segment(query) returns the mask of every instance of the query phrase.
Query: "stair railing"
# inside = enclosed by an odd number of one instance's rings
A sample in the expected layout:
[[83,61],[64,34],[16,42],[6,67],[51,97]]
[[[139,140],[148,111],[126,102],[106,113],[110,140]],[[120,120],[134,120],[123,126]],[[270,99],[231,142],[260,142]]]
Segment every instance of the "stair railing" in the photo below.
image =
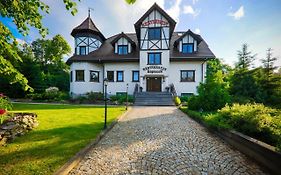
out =
[[173,83],[169,85],[170,87],[170,91],[173,96],[177,96],[177,94],[174,84]]
[[138,94],[139,90],[139,84],[136,83],[135,86],[133,94],[133,96],[135,96],[137,92]]

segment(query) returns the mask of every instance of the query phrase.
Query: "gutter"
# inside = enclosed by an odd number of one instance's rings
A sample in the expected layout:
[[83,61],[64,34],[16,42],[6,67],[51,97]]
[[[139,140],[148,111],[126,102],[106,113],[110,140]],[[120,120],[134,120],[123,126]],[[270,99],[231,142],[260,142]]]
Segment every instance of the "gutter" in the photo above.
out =
[[202,79],[202,83],[204,83],[204,64],[206,63],[207,59],[206,57],[203,61],[203,63],[201,65],[201,69],[202,73],[201,71]]

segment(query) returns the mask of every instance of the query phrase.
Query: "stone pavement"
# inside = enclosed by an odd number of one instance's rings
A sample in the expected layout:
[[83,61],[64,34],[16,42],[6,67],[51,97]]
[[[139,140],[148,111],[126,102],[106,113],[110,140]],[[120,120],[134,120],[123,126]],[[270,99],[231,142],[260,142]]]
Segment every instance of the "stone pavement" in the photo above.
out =
[[265,174],[258,165],[251,161],[238,151],[233,149],[219,138],[197,123],[185,115],[175,107],[134,107],[125,118],[124,118],[99,142],[97,146],[88,153],[85,158],[70,174]]

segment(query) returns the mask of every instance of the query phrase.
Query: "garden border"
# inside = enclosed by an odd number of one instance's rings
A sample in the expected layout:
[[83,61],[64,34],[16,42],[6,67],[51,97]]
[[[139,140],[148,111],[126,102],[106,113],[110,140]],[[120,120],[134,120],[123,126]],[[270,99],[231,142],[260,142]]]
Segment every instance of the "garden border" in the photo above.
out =
[[120,120],[126,116],[127,116],[131,109],[131,107],[129,107],[127,111],[121,115],[116,119],[104,130],[100,132],[97,136],[92,142],[82,149],[77,153],[60,168],[53,174],[56,175],[67,175],[73,168],[77,166],[80,161],[84,158],[91,149],[95,147],[104,136],[117,124]]
[[248,136],[241,133],[233,130],[215,129],[211,128],[201,121],[201,120],[191,117],[180,109],[179,110],[188,117],[195,121],[206,128],[210,131],[215,134],[221,138],[230,145],[247,156],[252,159],[268,171],[273,174],[278,174],[280,173],[281,161],[281,153],[275,151],[275,147],[272,146]]

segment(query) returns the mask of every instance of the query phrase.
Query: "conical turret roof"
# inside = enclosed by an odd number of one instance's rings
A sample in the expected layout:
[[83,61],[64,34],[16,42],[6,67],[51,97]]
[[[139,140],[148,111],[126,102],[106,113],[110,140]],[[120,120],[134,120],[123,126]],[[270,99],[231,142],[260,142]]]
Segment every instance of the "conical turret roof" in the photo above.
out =
[[99,30],[94,23],[90,17],[87,17],[83,22],[72,30],[71,35],[74,37],[76,34],[81,33],[88,33],[100,36],[102,40],[105,40],[106,38],[104,36]]

